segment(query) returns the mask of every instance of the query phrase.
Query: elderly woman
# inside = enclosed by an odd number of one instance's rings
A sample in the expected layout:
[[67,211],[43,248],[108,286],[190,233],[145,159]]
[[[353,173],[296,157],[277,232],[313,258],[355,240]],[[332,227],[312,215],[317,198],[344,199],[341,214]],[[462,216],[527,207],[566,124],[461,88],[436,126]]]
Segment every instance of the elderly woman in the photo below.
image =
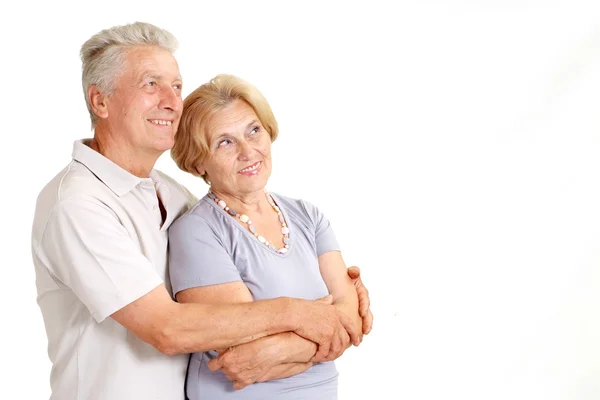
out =
[[[186,99],[172,155],[180,169],[202,177],[210,186],[208,194],[170,228],[170,276],[174,294],[179,302],[245,302],[283,296],[317,300],[331,294],[344,326],[340,331],[341,353],[349,346],[351,332],[361,332],[362,321],[359,315],[357,293],[349,277],[330,223],[315,206],[305,201],[293,199],[264,190],[272,170],[271,145],[278,135],[278,126],[268,102],[257,89],[235,76],[219,75],[190,94]],[[289,332],[287,351],[281,348],[275,350],[282,355],[278,365],[257,365],[253,373],[260,375],[232,385],[227,373],[219,369],[218,357],[224,353],[223,349],[192,355],[188,366],[187,393],[190,400],[205,399],[292,399],[331,400],[337,398],[337,372],[333,360],[314,360],[317,345]],[[267,338],[260,339],[265,349],[270,349]],[[237,391],[250,382],[258,382]]]

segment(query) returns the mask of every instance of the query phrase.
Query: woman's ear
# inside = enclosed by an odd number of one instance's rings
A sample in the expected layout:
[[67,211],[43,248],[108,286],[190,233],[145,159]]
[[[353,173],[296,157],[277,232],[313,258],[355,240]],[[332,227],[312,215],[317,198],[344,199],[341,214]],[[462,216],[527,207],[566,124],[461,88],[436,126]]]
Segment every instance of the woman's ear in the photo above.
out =
[[204,176],[206,172],[206,170],[204,169],[202,164],[197,164],[195,168],[199,175]]

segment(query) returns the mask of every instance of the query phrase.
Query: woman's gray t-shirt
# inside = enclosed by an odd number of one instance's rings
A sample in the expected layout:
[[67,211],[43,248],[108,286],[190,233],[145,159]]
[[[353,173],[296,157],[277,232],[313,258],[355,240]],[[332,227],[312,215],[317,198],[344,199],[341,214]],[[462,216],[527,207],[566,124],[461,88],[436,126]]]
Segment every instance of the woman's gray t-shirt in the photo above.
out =
[[[255,300],[274,298],[283,296],[313,300],[326,296],[328,291],[319,270],[318,256],[330,251],[340,251],[339,246],[329,222],[315,206],[306,201],[293,199],[271,193],[272,197],[280,208],[289,227],[289,252],[282,254],[262,244],[242,225],[206,196],[169,228],[169,271],[173,294],[189,288],[240,281],[244,282]],[[241,390],[234,390],[231,381],[220,371],[213,372],[208,369],[208,361],[218,355],[215,351],[192,354],[187,375],[187,394],[190,400],[219,399],[259,400],[270,399],[290,400],[294,399],[333,400],[337,398],[337,371],[333,362],[317,363],[305,372],[288,378],[253,384]]]

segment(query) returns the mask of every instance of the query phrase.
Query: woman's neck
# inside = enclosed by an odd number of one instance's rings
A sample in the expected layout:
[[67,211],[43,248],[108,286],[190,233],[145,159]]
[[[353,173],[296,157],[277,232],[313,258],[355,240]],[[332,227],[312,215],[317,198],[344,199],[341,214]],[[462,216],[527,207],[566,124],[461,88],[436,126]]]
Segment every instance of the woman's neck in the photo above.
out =
[[264,190],[262,190],[242,195],[236,195],[224,192],[211,188],[211,190],[217,197],[225,202],[229,208],[239,213],[246,214],[261,214],[265,211],[270,209],[271,207],[268,201]]

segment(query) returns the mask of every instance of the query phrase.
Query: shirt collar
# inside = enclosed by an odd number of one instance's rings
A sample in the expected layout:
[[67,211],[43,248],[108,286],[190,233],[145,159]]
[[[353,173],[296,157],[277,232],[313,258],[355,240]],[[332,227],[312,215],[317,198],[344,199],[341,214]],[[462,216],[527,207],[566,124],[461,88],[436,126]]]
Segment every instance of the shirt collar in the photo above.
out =
[[[118,196],[126,194],[144,180],[130,173],[99,153],[89,147],[91,139],[82,139],[74,142],[72,157],[78,162],[84,165],[100,180]],[[154,170],[150,174],[151,179],[159,175]]]

